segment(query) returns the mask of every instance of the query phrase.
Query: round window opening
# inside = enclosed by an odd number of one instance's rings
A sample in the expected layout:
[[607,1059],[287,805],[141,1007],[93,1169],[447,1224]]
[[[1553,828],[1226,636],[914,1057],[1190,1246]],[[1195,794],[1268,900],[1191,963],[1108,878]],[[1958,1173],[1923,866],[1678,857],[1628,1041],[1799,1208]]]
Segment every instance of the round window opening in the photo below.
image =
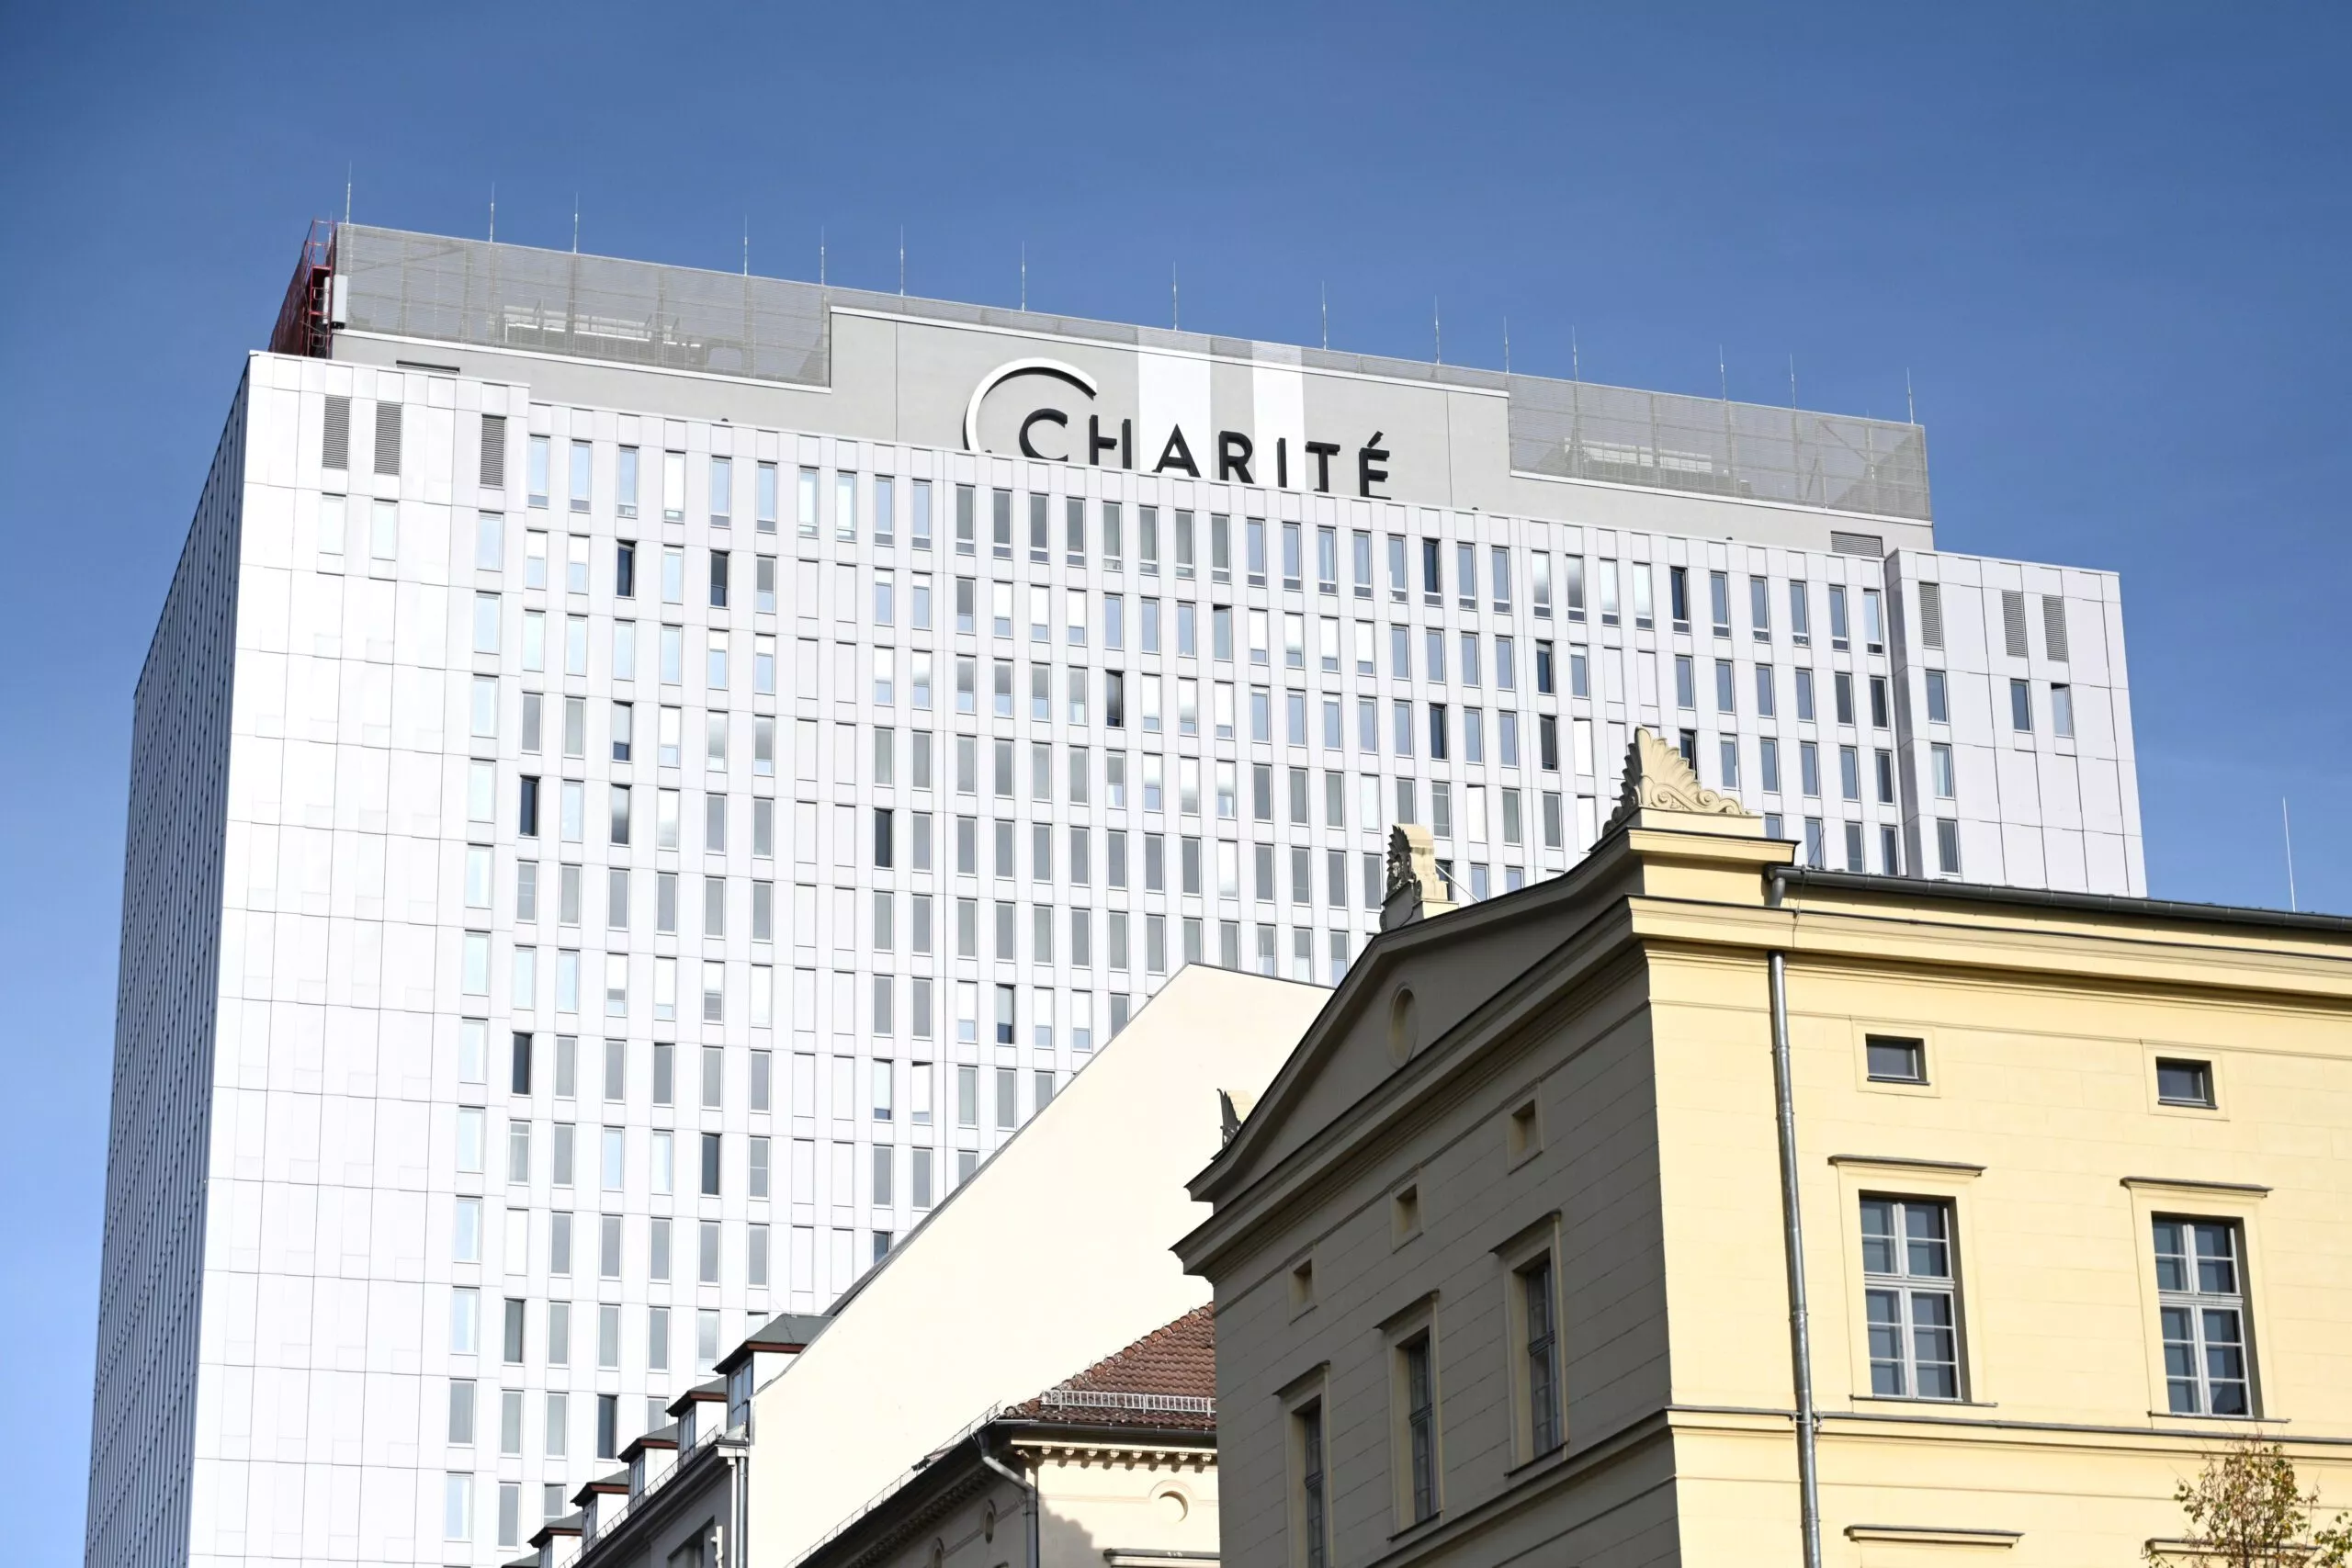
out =
[[1419,1044],[1418,1010],[1414,994],[1409,987],[1400,987],[1392,1001],[1389,1030],[1389,1044],[1393,1061],[1400,1065],[1410,1056]]

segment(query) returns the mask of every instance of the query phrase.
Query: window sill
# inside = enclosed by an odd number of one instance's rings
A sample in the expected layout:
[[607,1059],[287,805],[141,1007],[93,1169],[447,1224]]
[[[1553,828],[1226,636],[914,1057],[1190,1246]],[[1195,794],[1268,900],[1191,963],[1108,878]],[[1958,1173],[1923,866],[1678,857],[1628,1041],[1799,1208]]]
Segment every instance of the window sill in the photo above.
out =
[[1505,1472],[1507,1479],[1514,1482],[1522,1475],[1532,1472],[1563,1458],[1568,1451],[1568,1446],[1565,1440],[1509,1468]]
[[1389,1542],[1394,1543],[1404,1541],[1427,1531],[1442,1521],[1443,1515],[1442,1508],[1408,1526],[1392,1533],[1387,1539]]
[[2201,1413],[2185,1413],[2150,1410],[2149,1414],[2152,1419],[2202,1423],[2240,1423],[2253,1425],[2290,1425],[2290,1418],[2266,1414],[2233,1415]]
[[1998,1402],[1955,1399],[1950,1400],[1919,1397],[1869,1394],[1851,1395],[1853,1403],[1894,1405],[1931,1409],[1999,1409]]
[[1976,1546],[2009,1550],[2021,1539],[2022,1532],[1967,1527],[1945,1528],[1899,1525],[1849,1525],[1843,1532],[1849,1540],[1925,1545]]

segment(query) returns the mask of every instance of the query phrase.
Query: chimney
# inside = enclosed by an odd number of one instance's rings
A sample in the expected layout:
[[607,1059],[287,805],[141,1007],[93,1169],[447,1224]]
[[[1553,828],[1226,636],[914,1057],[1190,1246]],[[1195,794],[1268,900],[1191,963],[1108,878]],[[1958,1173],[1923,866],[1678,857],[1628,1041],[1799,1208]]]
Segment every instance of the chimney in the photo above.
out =
[[1389,931],[1428,917],[1449,912],[1456,907],[1438,870],[1430,830],[1419,824],[1402,823],[1392,826],[1386,864],[1386,885],[1381,919],[1382,931]]

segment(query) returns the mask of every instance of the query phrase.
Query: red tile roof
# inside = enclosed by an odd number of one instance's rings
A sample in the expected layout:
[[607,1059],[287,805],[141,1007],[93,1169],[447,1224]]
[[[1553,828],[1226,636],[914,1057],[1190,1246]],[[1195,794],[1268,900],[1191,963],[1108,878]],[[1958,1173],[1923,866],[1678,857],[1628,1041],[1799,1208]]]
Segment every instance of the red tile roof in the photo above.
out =
[[1211,1432],[1215,1430],[1216,1365],[1212,1308],[1204,1304],[1035,1398],[1002,1413],[1011,1418],[1090,1427],[1126,1427]]

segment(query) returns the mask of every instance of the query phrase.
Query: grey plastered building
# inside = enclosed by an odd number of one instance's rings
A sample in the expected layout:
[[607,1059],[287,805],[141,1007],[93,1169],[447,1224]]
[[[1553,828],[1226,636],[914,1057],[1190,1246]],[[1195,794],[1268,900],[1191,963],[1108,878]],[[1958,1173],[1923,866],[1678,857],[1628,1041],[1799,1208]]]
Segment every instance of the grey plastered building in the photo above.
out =
[[499,1562],[752,1325],[827,1305],[1187,961],[1329,983],[1376,925],[1385,827],[1421,821],[1464,900],[1564,871],[1606,819],[1632,726],[1678,737],[1702,773],[1829,867],[2131,894],[2144,892],[2118,585],[2114,575],[1939,551],[1919,427],[346,226],[308,245],[268,351],[249,360],[138,691],[88,1547],[91,1562]]

